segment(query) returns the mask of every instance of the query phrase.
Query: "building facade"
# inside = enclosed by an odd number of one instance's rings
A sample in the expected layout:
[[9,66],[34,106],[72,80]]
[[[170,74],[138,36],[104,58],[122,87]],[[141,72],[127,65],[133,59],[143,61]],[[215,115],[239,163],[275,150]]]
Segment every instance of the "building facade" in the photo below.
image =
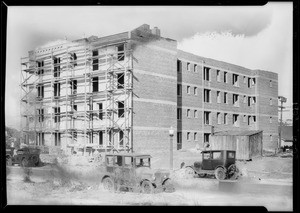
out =
[[233,130],[263,130],[263,140],[264,148],[271,149],[277,145],[278,130],[277,113],[278,78],[276,73],[259,70],[251,70],[239,66],[194,55],[177,49],[177,40],[161,37],[159,28],[150,29],[149,25],[145,24],[131,31],[105,37],[92,36],[87,38],[45,47],[30,51],[28,57],[22,59],[22,79],[21,86],[23,93],[21,101],[22,107],[22,126],[28,143],[29,134],[33,134],[36,139],[35,145],[49,148],[49,150],[62,150],[68,153],[120,150],[135,151],[169,149],[169,130],[171,126],[176,130],[174,148],[179,149],[184,149],[196,147],[203,147],[204,142],[209,142],[212,131]]

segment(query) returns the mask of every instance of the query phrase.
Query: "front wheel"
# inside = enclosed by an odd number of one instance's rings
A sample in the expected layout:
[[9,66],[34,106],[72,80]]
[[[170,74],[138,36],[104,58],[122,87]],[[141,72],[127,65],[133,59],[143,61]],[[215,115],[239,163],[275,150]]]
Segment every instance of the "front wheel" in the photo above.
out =
[[102,181],[104,189],[111,192],[114,190],[114,184],[113,180],[109,177],[105,177],[107,178],[104,178],[103,183]]
[[224,169],[220,167],[215,170],[215,175],[216,179],[220,180],[224,180],[226,178],[226,174]]
[[152,194],[154,192],[154,188],[151,182],[149,181],[143,181],[141,186],[142,190],[142,193],[148,194]]

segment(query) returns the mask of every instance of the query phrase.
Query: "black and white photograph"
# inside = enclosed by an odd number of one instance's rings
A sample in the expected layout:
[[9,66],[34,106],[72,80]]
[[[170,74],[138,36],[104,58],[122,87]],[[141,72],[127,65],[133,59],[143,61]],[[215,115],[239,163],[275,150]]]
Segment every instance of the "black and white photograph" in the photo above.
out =
[[140,206],[260,206],[270,211],[293,211],[293,64],[293,2],[269,2],[263,5],[243,6],[203,6],[154,6],[90,5],[82,6],[7,6],[5,86],[5,107],[6,192],[7,205]]

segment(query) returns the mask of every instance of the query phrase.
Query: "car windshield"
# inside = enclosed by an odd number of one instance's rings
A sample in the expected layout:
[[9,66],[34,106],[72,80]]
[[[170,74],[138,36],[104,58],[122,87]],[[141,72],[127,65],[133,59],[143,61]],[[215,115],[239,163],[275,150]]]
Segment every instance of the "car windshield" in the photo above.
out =
[[136,157],[135,162],[136,167],[150,167],[150,158],[137,158]]

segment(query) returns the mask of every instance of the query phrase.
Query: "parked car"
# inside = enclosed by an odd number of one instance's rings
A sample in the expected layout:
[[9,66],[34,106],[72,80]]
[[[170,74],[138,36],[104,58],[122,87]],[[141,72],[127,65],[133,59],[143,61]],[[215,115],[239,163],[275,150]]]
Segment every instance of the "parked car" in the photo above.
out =
[[101,178],[102,183],[105,189],[110,191],[119,190],[122,188],[125,188],[131,191],[135,191],[145,193],[164,192],[173,192],[174,188],[171,182],[170,177],[170,173],[167,171],[159,169],[160,170],[155,170],[151,169],[151,156],[147,154],[123,153],[125,154],[107,154],[105,157],[104,169],[104,173]]
[[202,161],[200,162],[201,161],[194,162],[194,165],[185,167],[185,173],[189,176],[193,176],[197,175],[200,177],[204,177],[208,175],[213,175],[219,180],[229,179],[233,180],[238,178],[239,174],[239,171],[235,163],[236,161],[236,152],[233,150],[207,150],[201,152],[202,156]]
[[40,150],[33,148],[25,147],[27,148],[18,149],[14,155],[14,149],[12,148],[7,148],[6,151],[6,164],[10,166],[11,165],[18,164],[24,167],[31,166],[38,166],[40,162],[40,157],[39,159],[40,151]]

